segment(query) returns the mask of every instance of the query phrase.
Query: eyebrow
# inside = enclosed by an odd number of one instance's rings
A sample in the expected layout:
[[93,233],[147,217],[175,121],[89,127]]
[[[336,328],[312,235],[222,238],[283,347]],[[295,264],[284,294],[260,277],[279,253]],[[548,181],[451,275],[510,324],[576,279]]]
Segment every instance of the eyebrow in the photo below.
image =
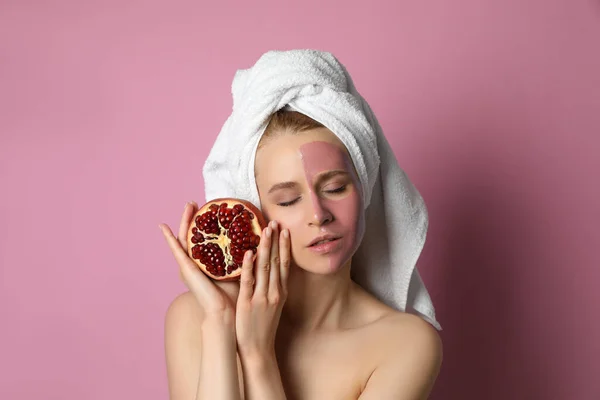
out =
[[341,175],[348,175],[348,172],[344,170],[332,170],[321,174],[317,179],[318,182],[324,181],[336,176]]
[[[289,181],[285,182],[278,183],[274,185],[269,189],[268,194],[270,194],[278,190],[295,188],[299,184],[296,182]],[[317,181],[321,182],[322,181],[326,180],[339,175],[348,175],[348,172],[343,170],[331,170],[333,171],[328,171],[319,175]]]
[[297,186],[297,183],[296,182],[288,181],[289,182],[284,182],[278,183],[272,186],[268,192],[268,195],[277,190],[293,188]]

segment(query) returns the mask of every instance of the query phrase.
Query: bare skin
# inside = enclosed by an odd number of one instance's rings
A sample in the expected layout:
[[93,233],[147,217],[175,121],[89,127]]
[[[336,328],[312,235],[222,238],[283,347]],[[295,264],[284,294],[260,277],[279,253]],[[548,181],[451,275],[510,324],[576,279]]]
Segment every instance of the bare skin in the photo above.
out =
[[[237,366],[228,366],[237,373],[227,376],[239,378],[239,393],[225,395],[221,398],[302,399],[426,399],[438,374],[442,357],[442,347],[438,334],[432,326],[417,316],[397,311],[380,302],[350,279],[351,256],[361,235],[352,235],[361,225],[361,214],[347,215],[350,211],[339,204],[352,204],[359,192],[355,171],[342,162],[347,153],[342,143],[328,129],[316,129],[294,135],[284,135],[269,139],[257,154],[255,172],[263,212],[268,220],[276,221],[271,250],[278,252],[277,260],[290,259],[284,282],[282,276],[280,315],[272,319],[276,332],[271,356],[268,348],[255,353],[266,353],[265,357],[246,356],[250,353],[238,346]],[[205,373],[200,367],[217,361],[206,358],[218,350],[218,341],[228,333],[220,335],[206,309],[210,304],[199,301],[197,288],[191,282],[190,271],[182,267],[182,277],[191,290],[174,299],[167,313],[165,327],[165,343],[171,400],[203,398],[198,396],[199,380]],[[308,243],[324,232],[334,232],[343,238],[336,254],[325,254],[308,249]],[[320,151],[331,147],[331,162],[308,167],[303,162],[311,159],[310,152],[316,142]],[[239,283],[218,284],[227,298],[236,303],[240,288]],[[186,206],[178,236],[183,238],[197,205]],[[343,174],[320,180],[330,170],[346,170]],[[273,186],[282,182],[294,182],[272,191]],[[175,253],[176,239],[166,234]],[[285,231],[289,232],[288,243],[280,234]],[[341,209],[347,214],[338,215]]]

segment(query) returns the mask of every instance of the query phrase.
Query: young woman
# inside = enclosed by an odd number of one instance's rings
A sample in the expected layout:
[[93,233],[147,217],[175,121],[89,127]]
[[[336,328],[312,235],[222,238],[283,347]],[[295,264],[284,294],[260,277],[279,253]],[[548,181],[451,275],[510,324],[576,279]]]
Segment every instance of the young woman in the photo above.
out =
[[190,290],[175,299],[167,312],[165,328],[166,356],[171,400],[214,399],[288,400],[295,399],[359,399],[363,400],[402,399],[426,399],[438,374],[442,357],[442,347],[436,329],[419,316],[395,310],[376,299],[351,279],[352,257],[363,238],[365,221],[360,182],[350,154],[339,138],[318,122],[298,112],[281,110],[273,114],[257,149],[254,170],[262,211],[270,224],[263,232],[255,261],[245,257],[240,283],[217,283],[205,276],[188,257],[186,251],[186,232],[198,204],[187,203],[177,236],[163,223],[161,229],[180,267],[180,275]]

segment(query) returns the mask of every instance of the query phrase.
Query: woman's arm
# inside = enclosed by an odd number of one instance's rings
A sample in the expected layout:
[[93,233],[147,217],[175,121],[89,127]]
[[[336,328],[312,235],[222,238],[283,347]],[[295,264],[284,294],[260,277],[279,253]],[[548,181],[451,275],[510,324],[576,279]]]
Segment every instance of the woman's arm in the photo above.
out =
[[240,282],[240,289],[236,307],[236,331],[238,350],[242,366],[245,397],[249,400],[285,400],[286,398],[275,354],[275,337],[283,306],[287,296],[287,282],[290,265],[290,247],[289,232],[284,229],[281,233],[277,222],[271,221],[269,226],[263,231],[255,263],[252,259],[252,252],[247,252],[244,257]]
[[165,342],[166,360],[170,399],[175,400],[213,399],[234,400],[243,399],[243,391],[239,378],[241,371],[237,361],[235,334],[232,324],[228,325],[218,321],[210,321],[203,317],[201,309],[191,293],[186,293],[174,300],[167,312],[165,324]]
[[202,326],[201,342],[205,345],[202,351],[200,366],[200,373],[196,400],[206,399],[241,400],[240,391],[240,386],[237,365],[237,349],[234,325],[226,325],[219,321],[205,321]]
[[256,399],[269,400],[285,400],[286,397],[276,357],[274,355],[269,357],[262,356],[253,358],[241,357],[241,362],[243,374],[244,390],[247,399],[252,400]]
[[165,322],[165,345],[171,400],[215,399],[222,400],[239,400],[243,398],[240,392],[240,383],[237,360],[237,349],[235,329],[235,306],[240,284],[233,282],[214,282],[205,275],[188,256],[186,238],[191,219],[197,210],[197,203],[186,203],[180,224],[178,236],[174,236],[168,225],[158,224],[179,266],[180,277],[190,290],[190,294],[180,296],[170,305]]

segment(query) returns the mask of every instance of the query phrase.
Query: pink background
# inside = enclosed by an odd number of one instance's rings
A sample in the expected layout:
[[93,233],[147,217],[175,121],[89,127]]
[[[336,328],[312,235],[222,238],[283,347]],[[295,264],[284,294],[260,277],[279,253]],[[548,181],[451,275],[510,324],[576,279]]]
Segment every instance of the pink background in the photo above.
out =
[[374,109],[400,161],[425,198],[430,210],[431,228],[419,266],[444,328],[445,360],[432,399],[591,399],[600,397],[599,247],[600,97],[600,2],[588,0],[406,1],[364,1],[354,7],[345,1],[261,2],[115,1],[3,1],[0,6],[0,230],[0,399],[167,399],[163,346],[163,317],[170,300],[183,289],[175,263],[156,226],[160,221],[176,226],[186,200],[203,201],[202,162],[231,108],[230,87],[235,69],[248,67],[266,50],[310,47],[332,51],[348,67],[358,87]]

